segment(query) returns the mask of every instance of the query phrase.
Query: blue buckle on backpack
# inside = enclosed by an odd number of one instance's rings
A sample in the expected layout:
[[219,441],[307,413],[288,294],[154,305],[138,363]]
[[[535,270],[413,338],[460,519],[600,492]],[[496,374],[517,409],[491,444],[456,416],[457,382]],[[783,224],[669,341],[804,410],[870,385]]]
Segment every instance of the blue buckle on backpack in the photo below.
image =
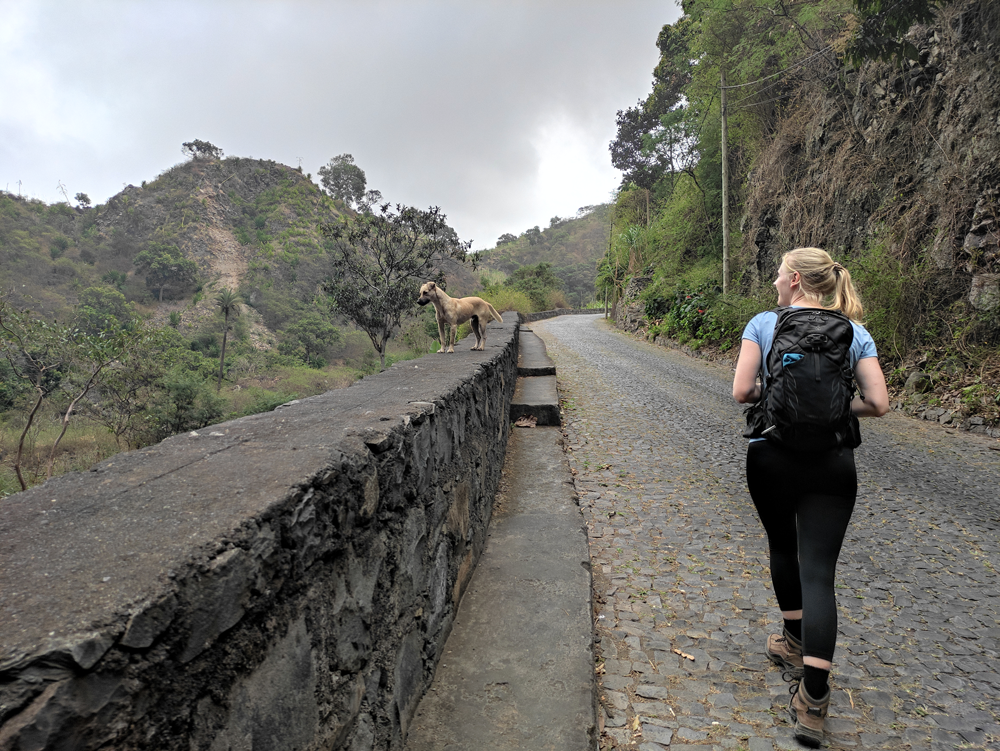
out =
[[782,358],[782,365],[787,366],[792,363],[796,362],[804,358],[804,354],[794,353],[785,353]]

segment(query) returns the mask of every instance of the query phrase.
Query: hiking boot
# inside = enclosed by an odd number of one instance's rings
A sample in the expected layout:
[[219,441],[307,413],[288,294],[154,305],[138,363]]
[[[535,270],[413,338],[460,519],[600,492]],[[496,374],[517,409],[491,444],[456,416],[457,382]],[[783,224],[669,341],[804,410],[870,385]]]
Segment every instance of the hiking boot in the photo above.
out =
[[773,634],[768,637],[766,647],[767,657],[775,664],[787,671],[792,679],[799,680],[803,675],[803,663],[802,642],[791,635],[786,629],[781,635]]
[[801,743],[815,748],[821,745],[824,735],[824,725],[829,706],[831,693],[828,689],[825,696],[822,700],[815,700],[809,696],[804,687],[804,680],[801,680],[790,688],[792,695],[789,707],[790,720],[794,723],[794,737]]

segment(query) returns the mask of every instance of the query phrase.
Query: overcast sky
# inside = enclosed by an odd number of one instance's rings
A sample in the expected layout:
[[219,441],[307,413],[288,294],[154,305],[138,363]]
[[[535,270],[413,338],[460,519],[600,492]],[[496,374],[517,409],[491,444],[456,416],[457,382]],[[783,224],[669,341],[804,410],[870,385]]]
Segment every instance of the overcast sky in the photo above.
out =
[[232,156],[272,159],[313,174],[333,156],[349,152],[386,199],[421,207],[440,206],[463,240],[473,240],[475,249],[493,246],[499,234],[548,225],[551,216],[573,216],[579,207],[608,201],[621,176],[610,164],[608,144],[615,134],[615,113],[650,93],[658,30],[680,16],[674,0],[271,0],[173,0],[0,0],[0,188],[53,203],[82,191],[99,204],[128,185],[151,179],[182,160],[181,142],[208,140]]

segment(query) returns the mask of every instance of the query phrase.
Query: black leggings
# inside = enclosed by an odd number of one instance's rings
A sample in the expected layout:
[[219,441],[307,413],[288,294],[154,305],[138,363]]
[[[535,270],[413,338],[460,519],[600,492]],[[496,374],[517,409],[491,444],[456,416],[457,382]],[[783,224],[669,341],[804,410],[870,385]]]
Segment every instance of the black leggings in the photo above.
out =
[[802,630],[804,655],[832,661],[837,638],[837,615],[834,580],[837,561],[856,500],[857,476],[852,449],[844,449],[813,453],[796,453],[765,440],[749,443],[747,459],[747,480],[750,493],[768,537],[772,581],[779,606],[782,611],[803,610]]

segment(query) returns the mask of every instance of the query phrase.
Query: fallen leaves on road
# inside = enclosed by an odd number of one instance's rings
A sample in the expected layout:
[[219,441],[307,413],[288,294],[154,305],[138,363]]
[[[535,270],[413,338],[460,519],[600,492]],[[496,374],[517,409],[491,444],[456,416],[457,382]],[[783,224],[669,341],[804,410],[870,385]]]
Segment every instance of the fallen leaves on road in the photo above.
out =
[[536,426],[537,422],[537,418],[532,415],[525,415],[518,419],[514,424],[518,427],[525,427],[532,428]]
[[695,657],[680,650],[676,648],[672,650],[674,653],[679,655],[683,658],[693,661],[695,660]]

